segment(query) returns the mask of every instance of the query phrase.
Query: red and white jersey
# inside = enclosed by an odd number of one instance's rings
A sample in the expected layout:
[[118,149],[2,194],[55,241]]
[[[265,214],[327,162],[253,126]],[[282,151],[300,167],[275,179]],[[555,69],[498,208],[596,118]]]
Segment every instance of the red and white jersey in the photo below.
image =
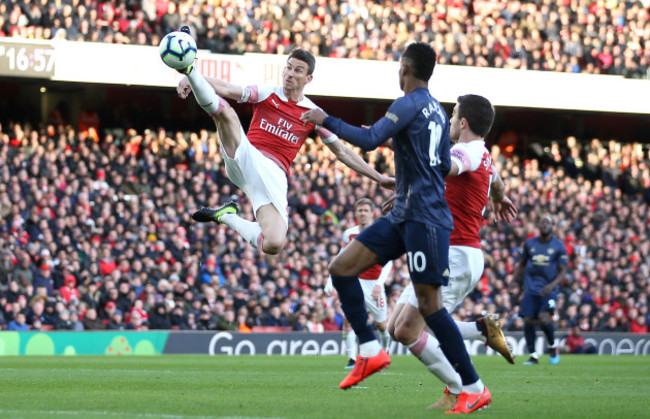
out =
[[446,185],[445,196],[452,214],[455,229],[451,232],[450,245],[475,247],[481,249],[479,231],[484,219],[483,212],[489,200],[490,187],[495,170],[490,153],[486,148],[483,140],[475,140],[468,143],[456,143],[451,149],[451,160],[459,167],[459,175],[445,178]]
[[292,163],[306,139],[315,131],[320,136],[324,143],[332,142],[339,137],[322,127],[317,127],[312,123],[306,123],[300,119],[301,114],[307,110],[318,107],[311,100],[305,97],[299,102],[291,101],[284,95],[282,87],[257,86],[248,86],[250,96],[247,102],[254,104],[253,116],[247,136],[252,145],[278,164],[287,174]]
[[[359,279],[368,280],[376,280],[381,278],[383,280],[380,282],[384,283],[386,278],[391,271],[393,262],[389,261],[383,267],[379,264],[373,266],[364,272],[360,276],[359,274]],[[356,236],[360,234],[360,229],[359,224],[344,231],[342,238],[346,245],[350,243]]]

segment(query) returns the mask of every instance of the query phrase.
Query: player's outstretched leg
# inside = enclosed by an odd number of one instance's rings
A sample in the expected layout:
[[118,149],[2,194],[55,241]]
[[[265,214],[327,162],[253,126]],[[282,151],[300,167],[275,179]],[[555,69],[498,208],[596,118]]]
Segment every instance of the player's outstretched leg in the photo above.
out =
[[[194,62],[187,67],[182,69],[178,69],[177,71],[182,74],[187,75],[191,73],[194,66]],[[179,28],[179,31],[183,32],[191,36],[192,36],[190,29],[190,27],[186,25],[184,25]]]
[[515,364],[515,357],[510,348],[500,326],[497,315],[489,314],[484,317],[477,320],[478,325],[486,339],[486,344],[504,357],[510,364]]
[[237,214],[239,209],[237,203],[233,201],[230,201],[218,208],[203,207],[198,210],[192,214],[192,219],[199,222],[212,222],[221,223],[221,217],[226,214]]

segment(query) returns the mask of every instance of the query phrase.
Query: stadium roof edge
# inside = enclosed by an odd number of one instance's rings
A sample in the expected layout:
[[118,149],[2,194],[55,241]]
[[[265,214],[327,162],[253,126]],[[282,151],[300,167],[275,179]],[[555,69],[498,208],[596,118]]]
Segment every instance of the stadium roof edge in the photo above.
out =
[[[437,65],[429,87],[435,97],[442,102],[454,103],[459,95],[473,93],[485,96],[496,106],[641,114],[650,114],[650,80],[632,80],[618,76],[546,72],[442,65]],[[0,76],[37,78],[66,82],[174,87],[181,76],[164,65],[158,57],[158,47],[60,41],[40,41],[2,37],[0,41]],[[402,95],[397,82],[398,63],[318,57],[313,82],[308,85],[305,91],[309,95],[368,99],[391,100]],[[236,84],[280,84],[286,56],[262,54],[229,55],[213,54],[205,50],[199,50],[197,67],[202,74],[223,79]]]

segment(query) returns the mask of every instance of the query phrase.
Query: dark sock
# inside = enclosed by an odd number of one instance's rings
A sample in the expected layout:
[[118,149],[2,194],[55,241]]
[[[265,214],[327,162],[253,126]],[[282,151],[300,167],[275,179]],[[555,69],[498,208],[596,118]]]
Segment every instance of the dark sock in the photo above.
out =
[[535,325],[532,323],[525,323],[524,326],[524,334],[528,351],[532,354],[533,353],[535,352]]
[[338,277],[332,276],[332,282],[337,291],[345,316],[356,334],[360,344],[362,344],[377,339],[372,328],[368,323],[368,315],[365,306],[364,295],[358,277]]
[[546,336],[548,345],[553,347],[555,343],[554,338],[554,326],[552,322],[547,322],[549,323],[542,323],[540,327]]
[[468,385],[477,382],[479,378],[472,364],[463,341],[462,337],[458,328],[446,309],[446,307],[434,313],[429,315],[425,320],[430,329],[434,332],[435,336],[439,340],[441,349],[451,364],[461,377],[462,385]]

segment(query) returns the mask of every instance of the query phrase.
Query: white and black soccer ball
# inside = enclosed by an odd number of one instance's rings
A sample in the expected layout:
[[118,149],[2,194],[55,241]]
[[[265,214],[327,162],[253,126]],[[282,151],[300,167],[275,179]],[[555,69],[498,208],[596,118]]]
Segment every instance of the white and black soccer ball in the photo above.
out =
[[197,54],[197,49],[195,40],[187,33],[179,31],[175,31],[164,36],[160,43],[159,48],[160,57],[165,64],[173,69],[180,70],[186,68],[194,62]]

